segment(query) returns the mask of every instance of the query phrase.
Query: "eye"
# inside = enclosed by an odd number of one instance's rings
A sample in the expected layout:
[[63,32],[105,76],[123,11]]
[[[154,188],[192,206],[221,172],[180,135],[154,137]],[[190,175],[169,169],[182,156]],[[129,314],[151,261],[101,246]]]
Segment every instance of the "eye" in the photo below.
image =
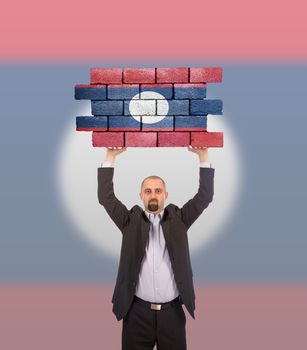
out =
[[161,189],[156,189],[155,193],[156,192],[157,193],[161,193],[162,192]]
[[150,190],[149,189],[145,189],[145,193],[148,193],[146,194],[150,193]]

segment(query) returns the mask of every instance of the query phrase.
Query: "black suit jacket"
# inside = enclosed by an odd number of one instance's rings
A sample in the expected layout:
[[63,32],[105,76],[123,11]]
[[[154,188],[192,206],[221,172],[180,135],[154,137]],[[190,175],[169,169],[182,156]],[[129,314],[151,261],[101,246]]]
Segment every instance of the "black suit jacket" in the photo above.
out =
[[[149,237],[149,233],[150,223],[143,209],[137,205],[128,210],[124,204],[115,197],[113,186],[113,182],[114,168],[103,168],[98,168],[98,195],[99,203],[103,205],[109,215],[122,233],[122,242],[119,266],[116,283],[112,299],[113,307],[113,311],[119,321],[126,315],[133,300],[143,257],[144,257],[146,244]],[[180,295],[185,306],[194,319],[195,301],[195,296],[193,284],[193,276],[190,258],[187,231],[193,223],[212,200],[213,196],[213,187],[214,169],[210,168],[200,168],[200,174],[199,189],[195,196],[186,203],[180,208],[173,204],[169,204],[164,209],[164,213],[161,222],[167,247],[171,261],[175,279]]]

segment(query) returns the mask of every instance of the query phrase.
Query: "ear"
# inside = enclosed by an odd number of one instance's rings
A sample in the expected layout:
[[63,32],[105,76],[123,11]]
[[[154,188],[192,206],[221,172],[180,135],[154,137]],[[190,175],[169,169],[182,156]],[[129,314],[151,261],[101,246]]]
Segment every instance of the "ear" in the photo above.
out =
[[165,199],[169,198],[168,197],[168,192],[165,192]]

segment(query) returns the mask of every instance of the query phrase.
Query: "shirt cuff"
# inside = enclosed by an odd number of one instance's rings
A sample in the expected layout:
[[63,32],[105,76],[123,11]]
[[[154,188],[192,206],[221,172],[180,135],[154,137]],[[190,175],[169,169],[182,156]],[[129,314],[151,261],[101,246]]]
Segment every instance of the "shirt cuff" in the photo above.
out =
[[108,162],[103,162],[102,164],[101,162],[101,167],[114,167],[114,163]]
[[210,162],[200,162],[200,167],[205,168],[211,168],[212,167]]

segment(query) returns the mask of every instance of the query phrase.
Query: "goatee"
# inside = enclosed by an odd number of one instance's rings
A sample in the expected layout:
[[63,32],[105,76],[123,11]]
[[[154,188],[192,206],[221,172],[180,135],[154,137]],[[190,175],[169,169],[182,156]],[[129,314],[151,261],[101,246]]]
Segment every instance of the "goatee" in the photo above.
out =
[[148,210],[152,212],[154,212],[158,210],[158,202],[156,201],[151,201],[153,202],[149,202],[148,206]]

